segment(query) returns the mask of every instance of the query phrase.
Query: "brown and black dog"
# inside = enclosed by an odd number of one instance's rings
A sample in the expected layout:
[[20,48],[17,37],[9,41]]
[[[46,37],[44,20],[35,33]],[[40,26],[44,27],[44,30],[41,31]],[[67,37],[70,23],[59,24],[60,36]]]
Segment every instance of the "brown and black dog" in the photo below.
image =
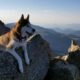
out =
[[15,57],[15,58],[18,62],[20,72],[23,73],[23,66],[21,57],[16,53],[15,48],[21,46],[22,46],[23,50],[24,50],[24,54],[26,63],[27,64],[29,65],[30,63],[29,58],[27,52],[27,45],[26,47],[27,43],[27,39],[34,34],[35,30],[35,29],[32,28],[32,26],[29,21],[29,16],[28,14],[27,18],[24,19],[23,13],[20,19],[10,31],[0,36],[0,50],[5,50]]

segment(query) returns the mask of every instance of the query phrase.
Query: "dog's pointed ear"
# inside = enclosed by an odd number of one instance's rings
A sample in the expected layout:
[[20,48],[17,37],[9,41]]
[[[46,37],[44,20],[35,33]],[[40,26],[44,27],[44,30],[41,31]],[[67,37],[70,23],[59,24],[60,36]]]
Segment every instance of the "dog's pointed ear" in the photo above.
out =
[[21,17],[18,22],[20,23],[21,22],[24,20],[24,15],[22,13]]
[[29,21],[29,17],[30,17],[28,13],[26,20],[28,23]]

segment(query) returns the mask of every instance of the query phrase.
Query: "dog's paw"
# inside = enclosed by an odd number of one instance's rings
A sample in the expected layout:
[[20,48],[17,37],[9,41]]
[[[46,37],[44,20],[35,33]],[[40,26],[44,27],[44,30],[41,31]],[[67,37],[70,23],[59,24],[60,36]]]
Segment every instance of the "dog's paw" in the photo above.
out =
[[22,74],[24,71],[23,72],[23,67],[22,63],[20,64],[19,65],[19,70]]
[[26,61],[27,66],[28,65],[30,64],[30,60],[28,58]]
[[12,49],[13,47],[13,45],[7,45],[6,48],[8,49]]
[[20,72],[23,73],[24,72],[22,67],[19,67]]

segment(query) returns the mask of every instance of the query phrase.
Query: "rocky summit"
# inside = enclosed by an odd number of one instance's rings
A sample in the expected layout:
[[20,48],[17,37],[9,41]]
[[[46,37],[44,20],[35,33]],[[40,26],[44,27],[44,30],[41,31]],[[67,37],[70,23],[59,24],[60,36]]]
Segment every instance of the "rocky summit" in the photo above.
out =
[[48,72],[44,80],[78,80],[79,78],[79,70],[75,65],[71,64],[70,64],[66,61],[60,59],[56,59],[56,58],[50,62],[50,64]]
[[[36,35],[29,41],[27,46],[28,48],[28,54],[30,59],[30,63],[29,67],[28,64],[27,66],[24,60],[23,52],[21,46],[20,48],[16,48],[16,50],[21,57],[23,61],[24,71],[24,73],[23,74],[19,72],[18,67],[17,61],[15,59],[10,53],[4,51],[0,51],[0,80],[43,80],[48,70],[49,64],[49,60],[48,53],[49,55],[51,51],[47,42],[44,40],[43,41],[42,37],[38,34]],[[1,29],[0,32],[1,34]],[[4,28],[3,26],[2,28]]]
[[80,80],[80,48],[76,41],[73,41],[72,39],[71,44],[68,50],[69,50],[69,54],[68,52],[66,55],[55,57],[50,63],[49,69],[47,74],[45,78],[43,79],[46,80]]
[[[23,74],[19,72],[17,61],[15,59],[11,54],[10,56],[10,53],[4,51],[0,51],[0,80],[80,80],[80,47],[76,41],[72,40],[71,43],[71,44],[68,50],[68,53],[63,55],[59,55],[55,57],[53,53],[49,47],[49,44],[38,34],[34,36],[28,41],[27,47],[28,53],[30,59],[30,63],[29,67],[28,65],[26,65],[24,58],[23,52],[24,54],[24,52],[21,47],[17,48],[16,49],[17,53],[19,54],[23,61],[24,71],[24,73]],[[1,22],[0,21],[0,25],[3,26],[4,24],[4,27],[0,27],[5,29],[3,29],[3,33],[4,32],[10,29],[6,28],[5,24]],[[0,34],[2,34],[2,30],[0,29]]]

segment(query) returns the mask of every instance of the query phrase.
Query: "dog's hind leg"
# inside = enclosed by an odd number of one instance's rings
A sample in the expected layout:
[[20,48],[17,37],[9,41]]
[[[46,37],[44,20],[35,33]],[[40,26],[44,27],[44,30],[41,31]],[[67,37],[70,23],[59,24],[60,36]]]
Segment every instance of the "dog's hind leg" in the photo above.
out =
[[27,46],[24,44],[22,47],[24,51],[24,55],[26,64],[29,65],[30,63],[30,62],[27,51]]
[[19,69],[22,74],[23,72],[23,66],[22,61],[19,55],[13,50],[8,50],[9,53],[15,57],[15,58],[18,62]]

